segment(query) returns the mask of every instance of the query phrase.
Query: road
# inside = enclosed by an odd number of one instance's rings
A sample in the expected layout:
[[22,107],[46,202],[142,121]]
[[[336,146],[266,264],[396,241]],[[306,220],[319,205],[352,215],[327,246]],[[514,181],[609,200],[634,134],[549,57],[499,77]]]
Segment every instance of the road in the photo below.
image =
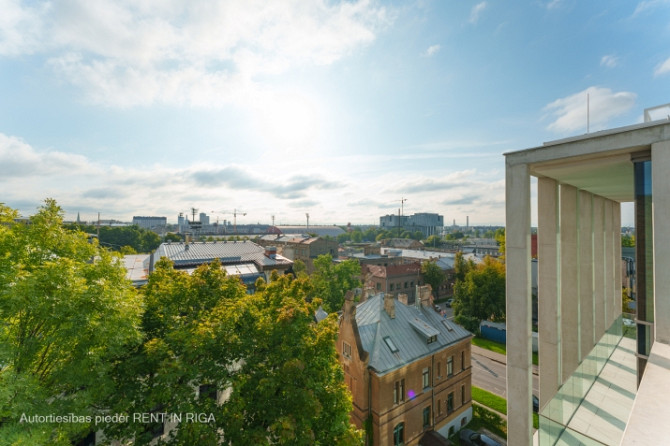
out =
[[[487,390],[506,399],[506,359],[504,355],[494,353],[472,345],[471,363],[472,361],[472,385]],[[537,374],[533,374],[533,393],[539,396],[539,382]],[[453,319],[453,312],[451,308],[447,308],[444,304],[439,304],[440,309],[444,309],[448,319]]]

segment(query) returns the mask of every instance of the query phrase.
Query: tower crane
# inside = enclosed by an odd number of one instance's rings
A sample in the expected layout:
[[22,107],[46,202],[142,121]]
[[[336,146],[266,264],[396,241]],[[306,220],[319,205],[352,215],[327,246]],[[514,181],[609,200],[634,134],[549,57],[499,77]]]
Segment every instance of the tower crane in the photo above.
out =
[[233,215],[234,219],[234,232],[236,236],[237,234],[236,219],[237,215],[246,216],[247,214],[246,212],[240,211],[236,209],[235,208],[232,212],[227,210],[219,211],[211,211],[212,213],[216,213],[226,215]]

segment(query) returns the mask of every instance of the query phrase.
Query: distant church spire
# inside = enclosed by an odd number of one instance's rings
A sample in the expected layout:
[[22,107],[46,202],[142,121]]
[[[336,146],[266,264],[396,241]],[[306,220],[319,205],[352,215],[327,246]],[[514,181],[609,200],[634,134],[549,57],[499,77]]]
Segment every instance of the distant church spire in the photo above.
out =
[[76,221],[78,225],[79,224],[81,223],[80,218],[80,213],[78,212]]

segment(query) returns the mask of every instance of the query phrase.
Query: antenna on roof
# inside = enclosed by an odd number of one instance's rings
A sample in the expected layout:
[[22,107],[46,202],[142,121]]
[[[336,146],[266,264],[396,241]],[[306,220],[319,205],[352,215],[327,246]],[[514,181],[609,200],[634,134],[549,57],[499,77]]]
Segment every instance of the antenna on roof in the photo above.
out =
[[590,131],[590,95],[591,94],[587,93],[587,135]]

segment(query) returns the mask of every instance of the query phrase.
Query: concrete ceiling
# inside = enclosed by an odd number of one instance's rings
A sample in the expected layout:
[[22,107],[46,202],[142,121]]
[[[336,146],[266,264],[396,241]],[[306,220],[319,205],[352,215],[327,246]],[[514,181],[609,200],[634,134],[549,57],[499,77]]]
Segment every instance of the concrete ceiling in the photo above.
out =
[[634,179],[633,164],[630,159],[630,154],[622,154],[606,157],[600,157],[596,159],[574,159],[557,162],[550,162],[531,165],[531,172],[534,176],[551,178],[563,183],[569,184],[576,187],[618,202],[628,202],[634,200]]

